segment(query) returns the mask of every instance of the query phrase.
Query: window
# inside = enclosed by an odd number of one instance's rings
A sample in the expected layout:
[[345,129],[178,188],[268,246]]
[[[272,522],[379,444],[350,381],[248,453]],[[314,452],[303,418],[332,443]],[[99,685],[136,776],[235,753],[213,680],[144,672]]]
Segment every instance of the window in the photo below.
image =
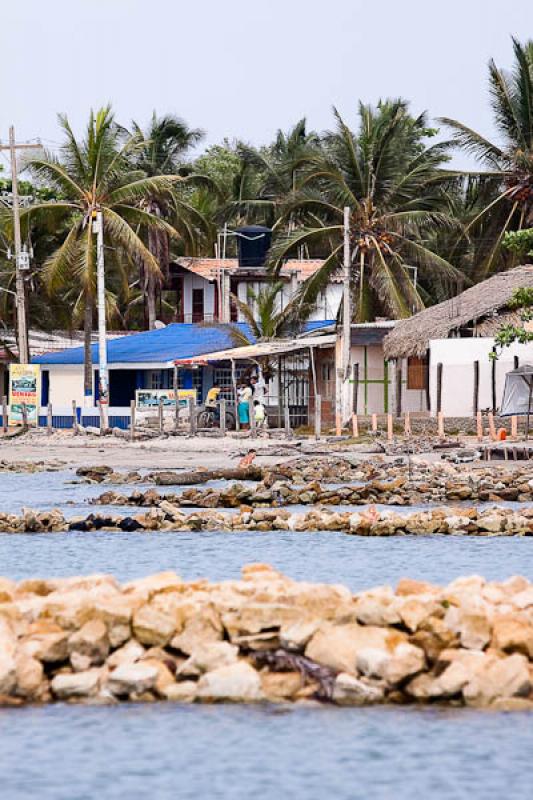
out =
[[407,390],[424,390],[427,385],[427,372],[428,364],[427,357],[409,357],[407,365]]
[[192,289],[192,319],[193,323],[198,322],[204,321],[204,288],[198,289]]
[[[231,368],[217,368],[214,369],[213,376],[213,386],[220,387],[221,391],[218,399],[224,399],[232,403],[234,402]],[[236,367],[235,370],[237,386],[239,383],[242,375],[245,371],[245,367]]]

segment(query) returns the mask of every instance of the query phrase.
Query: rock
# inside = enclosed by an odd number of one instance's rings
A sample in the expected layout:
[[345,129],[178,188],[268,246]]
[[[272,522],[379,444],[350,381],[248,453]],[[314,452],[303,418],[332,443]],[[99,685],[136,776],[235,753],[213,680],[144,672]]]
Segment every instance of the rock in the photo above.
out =
[[111,693],[117,696],[127,696],[133,694],[141,694],[154,688],[159,675],[158,668],[152,664],[138,663],[125,663],[116,668],[110,675],[107,683],[107,687]]
[[76,652],[72,652],[70,656],[70,661],[72,668],[74,672],[82,672],[87,670],[91,667],[92,661],[90,657]]
[[484,649],[491,639],[491,626],[487,618],[482,615],[468,614],[464,614],[461,619],[459,631],[461,644],[464,648],[471,649],[480,650]]
[[164,646],[169,642],[173,635],[176,627],[175,620],[172,616],[157,608],[152,605],[144,605],[134,614],[132,626],[134,634],[138,641],[143,644]]
[[202,700],[244,702],[258,701],[262,699],[261,679],[258,672],[246,662],[240,660],[239,662],[205,673],[198,682],[197,697]]
[[508,615],[497,617],[494,622],[492,645],[495,648],[510,653],[517,652],[525,655],[531,660],[533,660],[533,625],[523,620]]
[[93,620],[84,624],[80,630],[70,636],[68,642],[68,651],[72,659],[73,654],[85,656],[89,659],[91,664],[100,664],[104,662],[109,652],[110,645],[107,634],[107,626],[100,620]]
[[114,652],[108,658],[106,663],[112,670],[124,664],[129,664],[134,663],[141,659],[146,652],[144,648],[140,643],[133,639],[132,639]]
[[238,647],[227,642],[221,641],[207,642],[195,648],[188,660],[184,662],[178,670],[178,675],[189,676],[195,677],[207,672],[235,663],[238,657],[239,649]]
[[153,666],[157,671],[157,677],[153,687],[159,696],[165,696],[165,690],[171,685],[175,683],[175,679],[174,672],[170,670],[166,663],[156,658],[144,658],[141,665]]
[[303,686],[303,680],[300,672],[267,672],[260,673],[262,692],[267,700],[278,702],[286,700],[294,699]]
[[399,684],[407,678],[421,671],[425,666],[425,658],[424,651],[417,647],[406,642],[401,642],[395,649],[388,660],[384,664],[382,677],[386,680],[389,685],[395,686]]
[[293,651],[298,651],[303,650],[320,625],[320,620],[310,620],[296,623],[281,627],[279,634],[279,639],[281,647]]
[[42,664],[36,659],[21,653],[16,656],[16,695],[29,699],[36,697],[40,692],[43,685],[44,677],[44,670]]
[[336,677],[332,697],[333,701],[340,705],[365,705],[371,703],[381,702],[384,698],[384,694],[381,688],[367,684],[361,680],[349,674],[340,672]]
[[163,695],[166,700],[174,702],[191,703],[196,699],[197,689],[197,683],[193,681],[184,681],[170,684],[163,689]]
[[366,625],[382,626],[398,624],[401,620],[396,599],[392,591],[389,587],[384,587],[380,590],[374,590],[371,592],[366,592],[359,595],[355,602],[354,613],[359,622]]
[[463,697],[468,705],[485,706],[498,699],[514,697],[527,697],[531,690],[531,684],[527,659],[522,655],[516,653],[510,656],[501,659],[491,656],[486,656],[484,662],[478,668],[473,676],[463,688]]
[[58,626],[52,623],[39,622],[32,625],[28,636],[24,637],[22,641],[22,647],[24,652],[45,663],[52,663],[64,661],[68,658],[68,642],[69,634]]
[[0,695],[10,695],[13,691],[16,685],[16,663],[13,655],[0,651]]
[[70,673],[61,673],[56,675],[51,682],[51,688],[54,695],[59,699],[68,699],[78,697],[89,697],[97,694],[101,675],[101,669],[91,669],[84,672]]
[[340,625],[327,624],[322,626],[312,638],[306,648],[305,655],[309,658],[319,663],[341,672],[355,673],[358,653],[367,648],[376,648],[391,653],[397,645],[406,639],[405,634],[374,626],[362,626],[356,623]]

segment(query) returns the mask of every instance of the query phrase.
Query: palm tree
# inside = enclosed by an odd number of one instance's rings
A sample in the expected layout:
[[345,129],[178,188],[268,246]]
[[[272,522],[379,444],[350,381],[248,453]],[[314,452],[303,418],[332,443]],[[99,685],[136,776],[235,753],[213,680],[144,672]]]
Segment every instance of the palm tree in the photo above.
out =
[[[194,174],[189,174],[184,161],[187,152],[204,137],[203,130],[189,128],[184,121],[173,115],[158,116],[154,112],[145,132],[137,122],[131,124],[136,143],[132,158],[132,166],[148,178],[154,178],[164,175],[181,175],[180,186],[206,183],[206,179]],[[200,212],[192,205],[188,196],[176,187],[173,193],[153,193],[143,198],[140,205],[149,213],[171,222],[185,243],[189,252],[194,252],[196,244],[196,231],[198,226],[204,229],[207,224]],[[154,329],[156,320],[156,300],[169,275],[170,245],[168,232],[148,224],[146,228],[147,246],[161,268],[159,275],[140,266],[140,281],[147,309],[148,329]]]
[[261,288],[256,292],[250,289],[247,298],[247,302],[243,302],[236,296],[232,294],[232,299],[248,324],[256,340],[261,341],[267,341],[282,337],[293,332],[304,321],[298,304],[290,302],[282,309],[282,293],[285,284],[281,281],[275,281]]
[[372,320],[379,314],[406,317],[424,306],[410,268],[417,268],[421,282],[430,282],[438,275],[456,279],[459,273],[448,261],[427,247],[427,236],[435,226],[451,224],[446,211],[447,201],[443,186],[450,179],[443,167],[447,160],[447,144],[443,143],[426,146],[424,139],[434,133],[428,126],[425,114],[413,119],[403,100],[379,102],[375,109],[368,105],[359,104],[359,130],[354,134],[335,108],[336,130],[325,135],[322,150],[301,160],[296,190],[287,203],[283,219],[297,223],[296,230],[284,239],[280,237],[272,250],[272,262],[278,266],[284,257],[306,244],[313,254],[327,253],[323,266],[304,285],[300,295],[301,306],[314,303],[332,275],[341,269],[343,241],[343,210],[346,205],[351,208],[351,283],[356,319],[360,321]]
[[489,75],[490,97],[495,126],[501,141],[500,145],[494,143],[459,121],[444,117],[441,121],[452,129],[455,143],[466,152],[472,155],[486,167],[485,171],[476,174],[492,183],[493,191],[477,214],[466,224],[465,233],[469,236],[478,237],[483,244],[476,253],[473,276],[475,280],[482,280],[494,269],[497,258],[505,258],[500,247],[506,231],[519,230],[533,225],[533,40],[523,45],[513,38],[514,67],[511,73],[498,68],[492,59],[489,63]]
[[[173,176],[147,177],[132,170],[129,159],[137,143],[115,124],[110,106],[91,113],[84,138],[80,142],[76,139],[66,116],[60,115],[59,120],[65,139],[58,156],[46,151],[42,158],[33,158],[29,165],[36,178],[45,181],[57,194],[58,200],[34,204],[22,213],[22,218],[28,217],[61,235],[61,243],[45,261],[43,271],[48,289],[52,295],[64,291],[74,317],[83,314],[85,338],[85,394],[92,394],[91,340],[96,282],[95,238],[92,231],[91,220],[94,213],[101,210],[105,233],[106,269],[127,284],[127,262],[141,262],[146,272],[159,276],[159,263],[136,232],[137,226],[148,225],[175,236],[175,230],[162,219],[139,206],[144,199],[155,195],[171,195]],[[108,291],[107,310],[110,314],[116,306],[116,298]]]

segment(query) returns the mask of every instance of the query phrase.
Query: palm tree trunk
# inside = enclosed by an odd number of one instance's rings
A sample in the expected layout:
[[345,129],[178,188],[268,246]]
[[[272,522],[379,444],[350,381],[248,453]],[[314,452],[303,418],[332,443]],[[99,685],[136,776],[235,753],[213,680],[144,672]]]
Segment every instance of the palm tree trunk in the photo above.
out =
[[148,329],[152,331],[155,327],[156,317],[156,303],[157,287],[155,277],[148,274],[146,284],[146,298],[148,318]]
[[92,351],[92,340],[93,318],[92,298],[87,296],[85,301],[84,322],[84,398],[93,397],[93,374]]

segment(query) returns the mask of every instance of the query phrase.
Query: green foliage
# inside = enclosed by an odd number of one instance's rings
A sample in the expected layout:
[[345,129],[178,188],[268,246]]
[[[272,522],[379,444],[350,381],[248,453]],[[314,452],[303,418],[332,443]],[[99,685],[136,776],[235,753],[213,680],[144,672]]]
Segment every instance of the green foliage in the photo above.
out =
[[502,246],[506,249],[521,256],[533,256],[533,228],[528,228],[517,231],[509,231],[505,233],[502,242]]
[[522,325],[507,324],[500,327],[495,337],[495,351],[491,354],[491,358],[496,359],[503,348],[511,346],[514,343],[525,344],[533,340],[533,331],[526,329],[525,325],[533,319],[533,287],[522,287],[514,292],[510,301],[507,305],[510,310],[521,310],[521,317]]

